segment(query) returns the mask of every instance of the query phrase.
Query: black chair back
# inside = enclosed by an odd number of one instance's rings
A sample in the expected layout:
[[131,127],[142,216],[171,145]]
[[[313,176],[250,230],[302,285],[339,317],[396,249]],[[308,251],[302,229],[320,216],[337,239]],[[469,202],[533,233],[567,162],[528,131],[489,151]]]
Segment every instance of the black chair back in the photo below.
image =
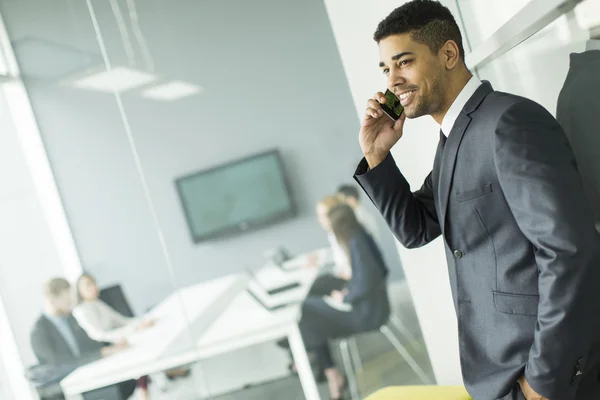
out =
[[121,314],[127,317],[134,317],[134,314],[124,293],[121,286],[117,284],[118,285],[109,286],[104,288],[100,290],[100,299]]

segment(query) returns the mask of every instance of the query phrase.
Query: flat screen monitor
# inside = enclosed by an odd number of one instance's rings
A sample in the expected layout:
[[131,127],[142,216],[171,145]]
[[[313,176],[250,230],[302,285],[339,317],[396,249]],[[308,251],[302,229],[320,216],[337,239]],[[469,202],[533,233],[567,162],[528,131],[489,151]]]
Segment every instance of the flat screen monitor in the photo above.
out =
[[176,186],[192,238],[195,243],[263,227],[294,216],[296,211],[283,168],[280,153],[275,149],[191,174],[177,179]]

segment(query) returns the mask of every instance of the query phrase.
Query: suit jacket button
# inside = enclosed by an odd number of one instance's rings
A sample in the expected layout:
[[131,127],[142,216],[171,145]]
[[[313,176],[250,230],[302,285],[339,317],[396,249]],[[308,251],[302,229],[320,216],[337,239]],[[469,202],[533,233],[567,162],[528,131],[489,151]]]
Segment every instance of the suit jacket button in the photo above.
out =
[[455,250],[453,253],[456,258],[461,258],[463,257],[463,253],[459,250]]

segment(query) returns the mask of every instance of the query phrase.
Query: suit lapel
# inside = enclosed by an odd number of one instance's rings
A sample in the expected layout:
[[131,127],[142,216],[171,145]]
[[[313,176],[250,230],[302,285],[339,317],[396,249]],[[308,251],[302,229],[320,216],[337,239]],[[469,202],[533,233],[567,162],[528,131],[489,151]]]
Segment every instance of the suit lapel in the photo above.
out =
[[471,113],[477,109],[485,97],[494,90],[489,83],[485,80],[469,100],[459,115],[448,137],[441,157],[439,169],[438,196],[440,207],[440,216],[439,221],[443,234],[445,231],[446,215],[456,162],[458,151],[464,135],[471,121]]
[[438,197],[440,202],[441,214],[440,223],[443,231],[445,224],[445,220],[451,186],[453,178],[457,155],[459,147],[465,132],[471,120],[471,116],[461,112],[449,136],[445,146],[444,152],[442,153],[438,191]]

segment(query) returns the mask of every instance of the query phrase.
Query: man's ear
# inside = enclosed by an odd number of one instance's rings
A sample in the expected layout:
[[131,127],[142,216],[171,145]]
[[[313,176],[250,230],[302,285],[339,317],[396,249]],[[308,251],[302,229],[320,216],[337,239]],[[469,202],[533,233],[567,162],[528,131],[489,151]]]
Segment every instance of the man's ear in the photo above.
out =
[[440,54],[444,65],[448,70],[454,69],[459,62],[460,58],[460,51],[458,45],[452,40],[447,40],[444,44],[440,50]]

